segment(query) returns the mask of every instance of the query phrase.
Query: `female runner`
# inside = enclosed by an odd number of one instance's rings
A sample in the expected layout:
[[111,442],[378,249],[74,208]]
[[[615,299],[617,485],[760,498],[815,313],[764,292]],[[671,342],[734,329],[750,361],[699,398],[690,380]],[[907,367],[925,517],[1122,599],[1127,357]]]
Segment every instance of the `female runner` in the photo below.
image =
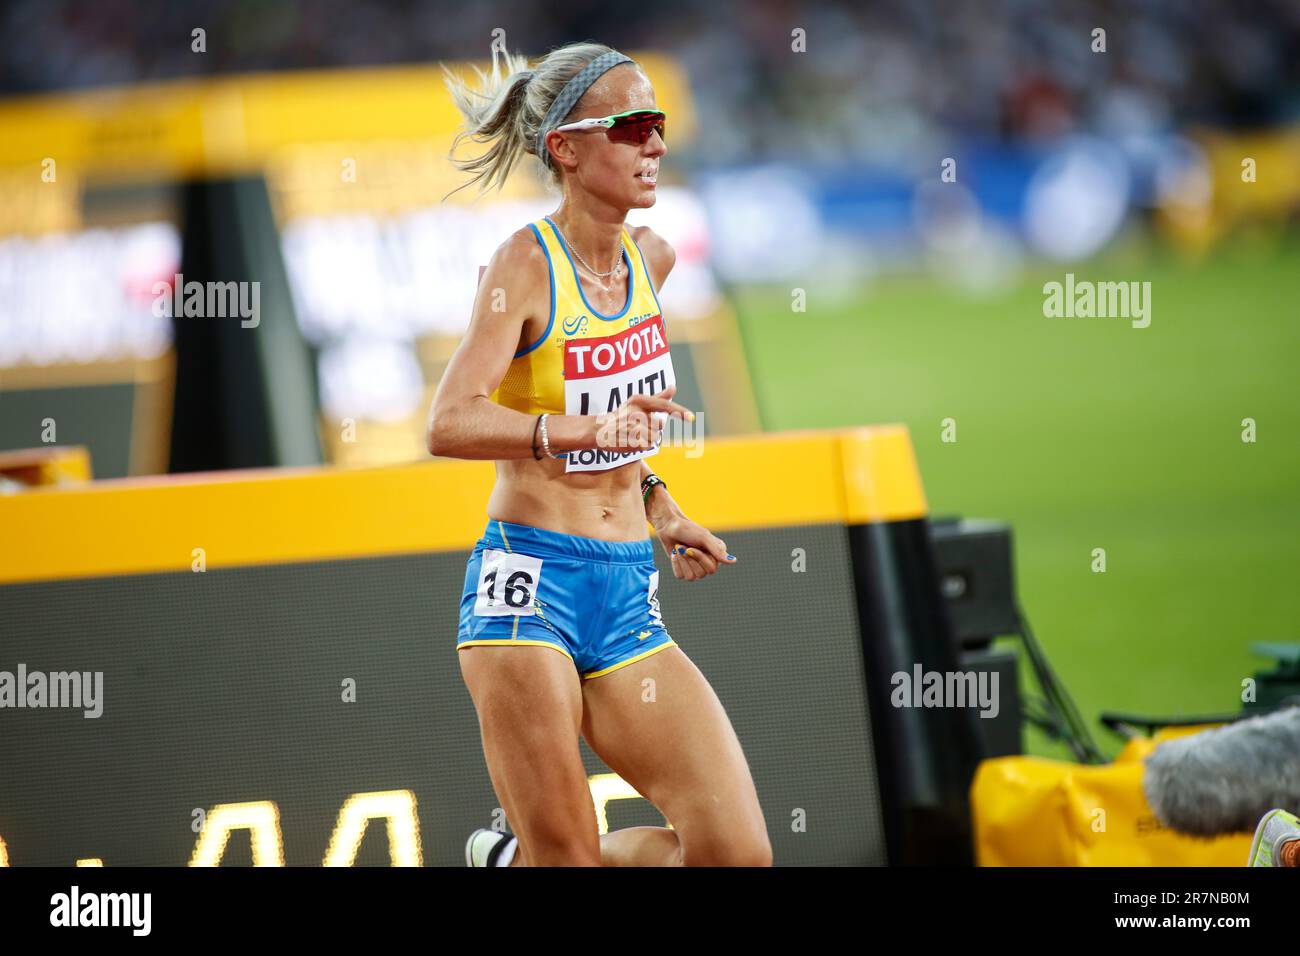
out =
[[[709,683],[667,633],[658,611],[658,577],[646,523],[660,536],[676,578],[695,582],[734,562],[723,541],[687,517],[643,460],[657,451],[665,418],[694,414],[672,401],[676,386],[657,292],[674,264],[673,248],[646,227],[625,228],[627,211],[653,206],[660,162],[667,150],[653,88],[635,61],[603,45],[582,42],[554,50],[531,70],[524,58],[505,53],[473,89],[448,73],[448,83],[467,124],[460,136],[491,147],[473,160],[454,162],[484,189],[502,183],[525,152],[538,156],[563,197],[554,213],[517,230],[494,253],[481,279],[469,327],[437,388],[427,434],[430,454],[497,462],[486,527],[469,560],[460,610],[458,658],[479,719],[487,768],[513,833],[476,830],[465,847],[468,865],[771,865],[771,848],[749,769],[731,724]],[[635,827],[599,835],[578,734],[608,765],[664,814],[672,827]]]

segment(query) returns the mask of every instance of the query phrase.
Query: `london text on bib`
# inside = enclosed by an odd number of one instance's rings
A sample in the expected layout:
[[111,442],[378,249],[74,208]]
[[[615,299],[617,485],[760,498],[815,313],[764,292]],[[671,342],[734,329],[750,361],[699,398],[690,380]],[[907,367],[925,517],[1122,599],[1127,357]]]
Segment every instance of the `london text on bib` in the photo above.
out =
[[[567,340],[564,352],[566,415],[599,415],[613,410],[636,394],[654,394],[676,384],[662,315],[655,315],[614,335]],[[601,449],[588,449],[568,452],[566,472],[607,470],[657,453],[660,447],[658,442],[654,447],[642,451],[618,452]]]

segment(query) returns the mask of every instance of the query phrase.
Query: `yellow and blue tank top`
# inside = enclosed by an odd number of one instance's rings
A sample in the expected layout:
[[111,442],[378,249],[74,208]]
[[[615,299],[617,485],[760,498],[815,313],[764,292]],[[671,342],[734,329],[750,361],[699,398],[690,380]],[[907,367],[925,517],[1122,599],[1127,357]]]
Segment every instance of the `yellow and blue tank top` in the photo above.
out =
[[[490,395],[493,402],[534,416],[545,411],[554,414],[595,415],[611,411],[636,393],[657,393],[675,383],[664,318],[640,249],[625,228],[621,231],[628,295],[623,310],[608,316],[597,311],[588,303],[581,287],[574,257],[548,216],[529,225],[547,257],[550,288],[550,312],[545,330],[538,340],[516,352],[498,388]],[[613,453],[594,448],[568,454],[566,471],[602,471],[658,453],[658,447],[643,452]]]

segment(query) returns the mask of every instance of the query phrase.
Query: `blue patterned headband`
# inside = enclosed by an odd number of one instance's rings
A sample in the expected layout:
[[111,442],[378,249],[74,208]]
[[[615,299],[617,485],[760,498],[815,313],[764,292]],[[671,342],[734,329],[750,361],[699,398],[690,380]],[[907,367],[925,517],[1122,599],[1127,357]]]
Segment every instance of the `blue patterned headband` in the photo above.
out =
[[567,82],[549,109],[537,133],[534,152],[547,168],[551,167],[550,155],[545,143],[547,134],[559,125],[594,82],[609,69],[626,62],[634,62],[631,58],[617,51],[612,50],[597,57],[584,67]]

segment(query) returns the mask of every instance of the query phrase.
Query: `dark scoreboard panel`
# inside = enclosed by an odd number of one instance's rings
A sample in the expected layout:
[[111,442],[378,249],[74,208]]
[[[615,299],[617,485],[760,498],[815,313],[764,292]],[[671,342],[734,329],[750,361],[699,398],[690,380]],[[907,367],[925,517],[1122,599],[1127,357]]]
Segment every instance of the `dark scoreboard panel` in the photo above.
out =
[[38,448],[44,445],[43,435],[47,422],[54,421],[59,445],[85,445],[89,451],[96,478],[118,478],[130,474],[130,457],[137,390],[132,382],[109,382],[79,386],[72,385],[35,389],[0,390],[0,450]]
[[[383,806],[414,806],[423,864],[463,865],[463,843],[471,829],[490,824],[497,804],[484,764],[475,712],[460,675],[455,648],[457,608],[469,551],[458,551],[0,585],[0,670],[103,672],[102,716],[88,720],[80,709],[0,709],[0,831],[11,865],[64,865],[94,857],[108,866],[188,863],[195,853],[200,819],[219,805],[256,804],[277,821],[285,864],[321,865],[350,797],[387,792]],[[885,864],[886,850],[846,526],[819,524],[724,534],[740,563],[699,583],[677,582],[657,544],[663,614],[671,634],[712,683],[729,714],[750,762],[778,865]],[[609,828],[664,822],[644,799],[619,799],[606,804]],[[357,865],[389,863],[387,825],[376,819],[355,852]],[[250,833],[236,830],[225,845],[223,864],[251,863]],[[610,773],[583,745],[588,775]]]

